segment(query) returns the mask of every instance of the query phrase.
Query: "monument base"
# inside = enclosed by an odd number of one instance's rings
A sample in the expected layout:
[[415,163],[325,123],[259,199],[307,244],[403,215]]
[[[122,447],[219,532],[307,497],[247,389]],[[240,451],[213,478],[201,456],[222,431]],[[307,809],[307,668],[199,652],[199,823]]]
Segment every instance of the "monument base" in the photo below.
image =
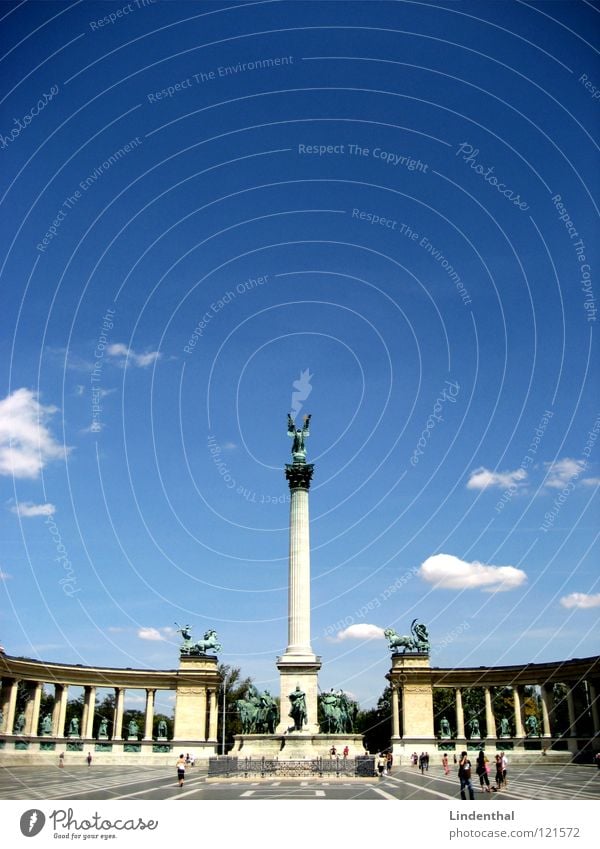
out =
[[[280,720],[276,730],[276,735],[319,735],[319,730],[317,709],[318,699],[318,672],[321,667],[321,658],[314,655],[298,656],[284,654],[276,661],[280,676]],[[297,686],[305,693],[307,713],[307,721],[302,730],[293,731],[294,721],[288,714],[290,707],[289,694],[293,692]]]
[[320,758],[329,758],[331,748],[336,747],[336,757],[343,758],[343,750],[347,746],[349,750],[348,757],[353,758],[364,754],[363,736],[353,734],[312,734],[304,732],[291,732],[287,734],[264,735],[259,734],[236,735],[234,739],[234,747],[228,754],[232,756],[286,760],[295,760]]

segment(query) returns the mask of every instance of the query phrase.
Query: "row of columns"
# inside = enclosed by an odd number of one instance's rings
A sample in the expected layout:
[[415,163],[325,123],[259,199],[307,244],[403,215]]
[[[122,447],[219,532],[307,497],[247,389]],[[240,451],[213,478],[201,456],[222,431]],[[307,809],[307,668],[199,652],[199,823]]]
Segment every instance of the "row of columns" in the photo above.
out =
[[[541,688],[542,737],[552,737],[552,731],[550,718],[553,707],[553,699],[552,686],[543,684]],[[492,704],[491,687],[483,687],[486,723],[486,737],[495,739],[497,735],[497,728]],[[515,737],[520,738],[525,737],[521,699],[522,687],[516,686],[513,690]],[[593,683],[589,681],[587,685],[594,735],[600,735],[600,715],[598,693]],[[567,692],[566,696],[569,722],[568,736],[577,736],[577,721],[574,694],[574,686],[567,685]],[[465,738],[465,722],[461,688],[455,688],[455,702],[457,729],[456,737],[460,739]],[[399,690],[397,686],[392,686],[392,736],[401,737],[399,699]]]
[[[203,690],[201,695],[199,725],[200,730],[199,741],[206,742],[207,708],[209,708],[208,717],[208,740],[217,740],[217,691],[213,690]],[[0,728],[0,733],[11,735],[15,726],[18,686],[18,679],[11,679],[8,685],[3,681],[2,692],[2,708],[3,718]],[[20,736],[37,736],[43,687],[43,682],[33,682],[30,687],[30,695],[25,708],[25,726],[22,732],[18,732]],[[65,737],[65,727],[69,685],[56,683],[55,688],[55,701],[52,713],[52,730],[48,736]],[[79,732],[81,738],[91,739],[93,735],[93,725],[95,713],[96,686],[87,684],[84,688],[84,700]],[[113,717],[112,740],[123,740],[122,729],[126,688],[115,687],[115,707]],[[146,687],[146,698],[143,740],[150,742],[153,738],[154,709],[156,689]]]

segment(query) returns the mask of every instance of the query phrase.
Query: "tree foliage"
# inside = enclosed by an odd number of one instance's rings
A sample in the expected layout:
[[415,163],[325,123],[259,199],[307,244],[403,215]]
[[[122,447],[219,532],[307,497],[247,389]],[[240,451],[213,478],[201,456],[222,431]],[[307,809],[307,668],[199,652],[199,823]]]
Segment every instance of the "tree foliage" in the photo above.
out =
[[382,751],[390,747],[392,732],[392,724],[391,687],[387,685],[378,701],[377,707],[366,711],[358,710],[355,726],[356,732],[363,735],[365,746],[369,752],[374,753]]
[[222,682],[219,688],[217,701],[218,717],[218,729],[219,753],[222,753],[223,725],[223,696],[225,692],[225,753],[231,750],[234,744],[234,736],[243,733],[236,705],[237,701],[242,699],[253,683],[250,677],[242,678],[241,668],[219,663],[218,669]]

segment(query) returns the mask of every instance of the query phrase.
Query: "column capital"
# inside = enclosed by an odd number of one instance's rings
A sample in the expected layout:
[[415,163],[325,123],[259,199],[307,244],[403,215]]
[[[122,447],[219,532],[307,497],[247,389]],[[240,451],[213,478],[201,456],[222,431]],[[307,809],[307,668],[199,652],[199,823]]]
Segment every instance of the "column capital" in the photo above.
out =
[[285,473],[289,486],[290,490],[299,489],[309,490],[314,469],[314,464],[295,464],[286,464],[285,469]]

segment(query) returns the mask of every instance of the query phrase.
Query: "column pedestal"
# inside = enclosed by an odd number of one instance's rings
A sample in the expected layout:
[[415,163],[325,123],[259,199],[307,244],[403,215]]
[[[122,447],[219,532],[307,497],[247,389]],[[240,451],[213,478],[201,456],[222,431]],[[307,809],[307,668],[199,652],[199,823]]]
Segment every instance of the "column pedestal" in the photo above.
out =
[[[290,656],[284,655],[277,660],[277,666],[280,676],[280,720],[276,730],[276,734],[288,734],[293,736],[312,735],[319,733],[318,716],[318,672],[321,667],[321,659],[312,654],[312,661],[309,656],[297,660]],[[294,730],[294,720],[288,715],[291,707],[289,696],[298,686],[305,694],[307,713],[307,721],[302,730]]]

